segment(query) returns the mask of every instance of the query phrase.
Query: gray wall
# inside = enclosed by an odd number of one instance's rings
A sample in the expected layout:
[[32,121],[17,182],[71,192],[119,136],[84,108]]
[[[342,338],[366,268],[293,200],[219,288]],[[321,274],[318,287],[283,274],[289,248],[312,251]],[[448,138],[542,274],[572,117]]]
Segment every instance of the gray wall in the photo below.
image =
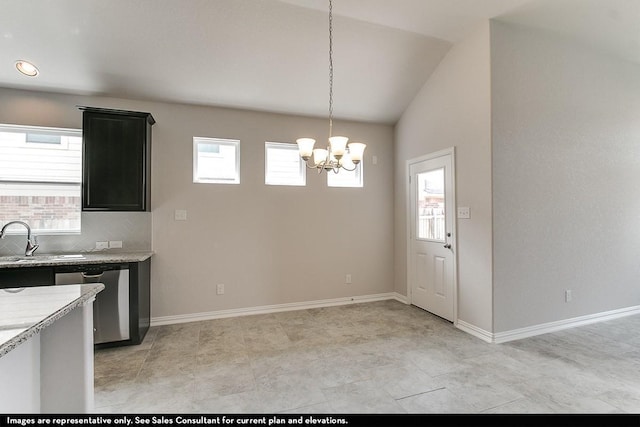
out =
[[[326,177],[309,170],[306,187],[277,187],[264,185],[264,141],[293,142],[299,136],[314,136],[320,141],[328,135],[328,121],[323,119],[188,105],[42,93],[0,89],[0,123],[77,128],[81,127],[81,114],[76,104],[152,112],[157,122],[153,128],[151,242],[155,253],[152,263],[152,317],[188,315],[213,311],[386,293],[393,292],[393,127],[385,125],[335,121],[333,134],[343,134],[367,144],[364,163],[365,187],[357,189],[326,187]],[[193,184],[192,179],[192,139],[193,135],[241,139],[241,185]],[[188,221],[174,221],[175,209],[188,210]],[[218,283],[226,284],[226,295],[216,295],[215,288]],[[352,274],[353,284],[344,284],[345,274]],[[111,229],[111,221],[98,228]],[[377,166],[372,164],[374,154],[378,160]]]
[[458,319],[485,331],[492,331],[491,210],[491,174],[490,83],[489,26],[487,21],[451,49],[415,98],[396,126],[395,177],[395,288],[397,292],[407,295],[407,279],[406,226],[407,208],[406,185],[407,181],[406,164],[407,160],[450,147],[456,147],[456,189],[457,205],[470,207],[471,218],[457,220],[457,245],[455,249],[458,265]]
[[[35,254],[86,252],[94,251],[96,242],[101,241],[118,240],[123,242],[122,250],[112,249],[105,252],[134,251],[149,251],[151,247],[151,236],[152,214],[147,212],[83,212],[81,216],[82,234],[52,235],[38,235],[39,248]],[[86,102],[91,102],[92,98],[61,96],[41,93],[4,89],[0,88],[0,123],[80,129],[82,125],[82,115],[75,105],[82,105]],[[25,236],[20,235],[9,235],[0,241],[0,255],[23,255],[26,244]],[[15,228],[20,234],[20,227]]]
[[[495,332],[499,332],[633,306],[640,304],[638,280],[640,269],[640,122],[640,67],[588,49],[552,35],[495,22],[491,26],[491,51],[493,115],[493,197]],[[572,290],[573,301],[565,303],[566,289]]]

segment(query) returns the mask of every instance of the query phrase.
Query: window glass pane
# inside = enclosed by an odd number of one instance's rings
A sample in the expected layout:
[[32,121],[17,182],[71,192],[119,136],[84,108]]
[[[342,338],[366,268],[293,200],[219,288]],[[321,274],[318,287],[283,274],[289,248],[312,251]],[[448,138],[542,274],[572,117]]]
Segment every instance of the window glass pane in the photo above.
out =
[[220,152],[220,144],[210,143],[202,142],[204,143],[199,144],[198,147],[198,151],[201,153],[212,153],[219,154]]
[[[52,234],[60,233],[81,232],[81,186],[82,154],[82,130],[0,125],[0,224],[15,220],[26,221],[34,232]],[[15,230],[10,232],[23,233],[17,226]]]
[[299,155],[297,145],[291,144],[265,142],[265,183],[268,185],[283,185],[302,186],[306,185],[306,168]]
[[[327,171],[327,183],[329,187],[363,187],[363,183],[362,162],[360,162],[353,171],[349,171],[341,168],[337,174],[331,171]],[[354,168],[351,165],[350,168]]]
[[[14,220],[20,220],[26,222],[34,232],[52,234],[74,232],[81,232],[81,189],[80,184],[32,183],[12,183],[0,182],[0,223],[4,224]],[[15,226],[16,233],[24,233],[25,229]]]
[[417,198],[418,202],[417,209],[418,207],[418,238],[444,242],[445,240],[445,206],[444,183],[444,169],[440,168],[432,171],[421,173],[417,175],[418,182],[416,188],[418,192]]
[[196,137],[194,140],[194,182],[215,183],[224,183],[235,184],[239,183],[239,147],[240,141],[236,140],[232,140]]
[[61,135],[54,135],[34,133],[27,133],[26,137],[26,141],[30,143],[35,143],[56,144],[61,144]]

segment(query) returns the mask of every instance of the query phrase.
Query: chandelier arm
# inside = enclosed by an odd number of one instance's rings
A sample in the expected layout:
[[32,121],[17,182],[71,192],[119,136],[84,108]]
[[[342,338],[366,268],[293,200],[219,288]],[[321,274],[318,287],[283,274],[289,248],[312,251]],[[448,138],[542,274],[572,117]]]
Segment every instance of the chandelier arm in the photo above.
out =
[[345,170],[348,171],[355,171],[357,168],[357,164],[356,164],[353,169],[349,169],[342,165],[340,167]]
[[306,162],[305,163],[306,168],[311,169],[316,169],[316,166],[309,166],[309,164],[310,163]]
[[[318,174],[320,174],[325,170],[331,170],[335,169],[335,167],[330,165],[332,164],[325,161],[320,163],[319,164],[310,166],[308,162],[305,162],[305,166],[309,169],[313,169],[317,170]],[[328,165],[330,166],[328,168],[327,164]]]
[[310,166],[308,162],[305,162],[306,167],[309,169],[322,169],[322,166],[320,165],[314,165]]

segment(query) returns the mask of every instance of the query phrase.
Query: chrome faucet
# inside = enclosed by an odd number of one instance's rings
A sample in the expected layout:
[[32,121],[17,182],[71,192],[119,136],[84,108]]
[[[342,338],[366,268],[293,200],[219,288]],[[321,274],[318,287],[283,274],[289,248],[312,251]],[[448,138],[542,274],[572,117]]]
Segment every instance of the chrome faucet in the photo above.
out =
[[27,244],[25,252],[25,256],[33,256],[33,254],[39,246],[35,234],[32,239],[31,229],[28,224],[22,221],[12,221],[5,224],[0,231],[0,239],[4,238],[7,227],[13,224],[20,224],[27,228]]

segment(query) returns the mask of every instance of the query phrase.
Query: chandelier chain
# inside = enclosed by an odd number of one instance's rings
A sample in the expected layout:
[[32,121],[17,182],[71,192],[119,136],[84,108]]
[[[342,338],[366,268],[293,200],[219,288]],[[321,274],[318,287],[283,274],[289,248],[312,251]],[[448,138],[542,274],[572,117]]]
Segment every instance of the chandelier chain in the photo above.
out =
[[329,0],[329,137],[333,136],[332,135],[332,130],[333,108],[333,53],[332,30],[333,26],[332,17],[332,0]]

